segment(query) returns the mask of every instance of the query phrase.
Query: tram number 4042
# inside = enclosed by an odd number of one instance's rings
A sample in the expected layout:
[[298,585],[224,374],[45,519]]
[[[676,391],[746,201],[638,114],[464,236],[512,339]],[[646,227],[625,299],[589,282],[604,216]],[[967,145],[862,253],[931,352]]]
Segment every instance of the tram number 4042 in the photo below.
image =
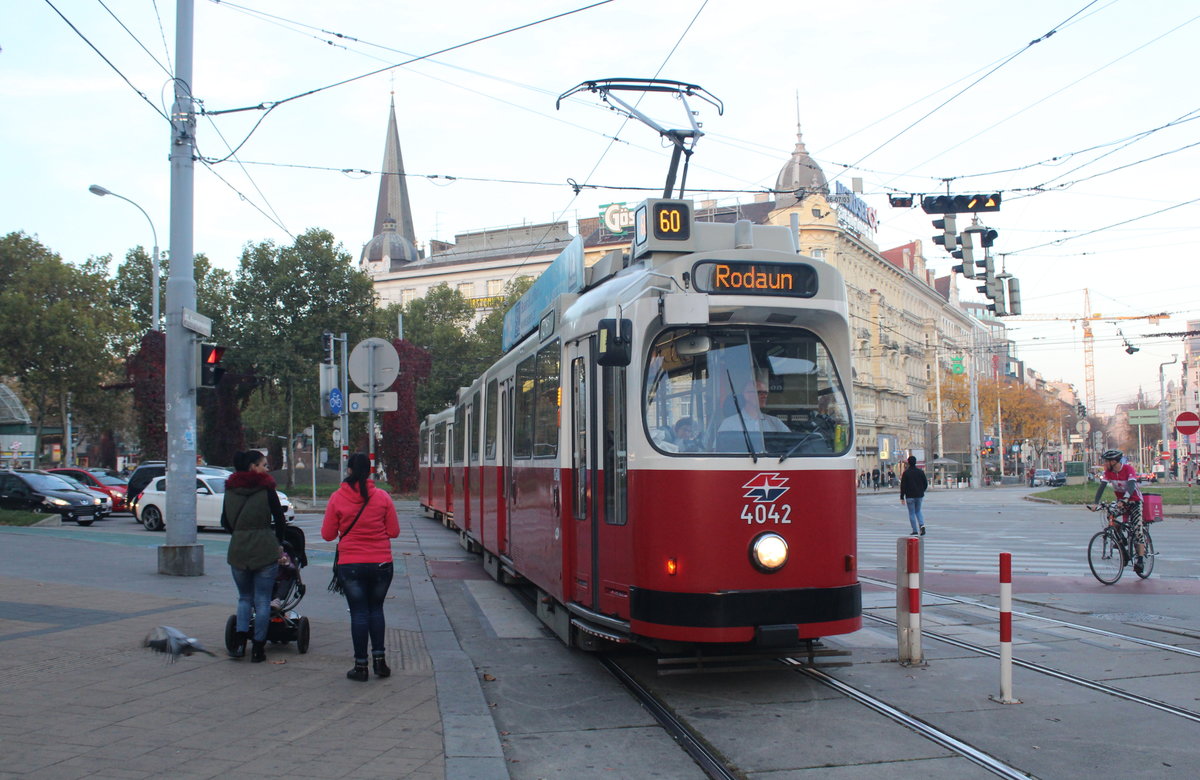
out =
[[774,504],[753,503],[744,505],[740,517],[745,520],[747,524],[790,524],[791,505],[785,504],[781,506]]

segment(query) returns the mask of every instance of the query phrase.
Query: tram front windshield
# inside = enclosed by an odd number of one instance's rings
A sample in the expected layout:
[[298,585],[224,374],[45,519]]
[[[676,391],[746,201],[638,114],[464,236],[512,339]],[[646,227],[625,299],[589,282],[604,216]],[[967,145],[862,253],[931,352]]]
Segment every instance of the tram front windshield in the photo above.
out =
[[815,334],[805,329],[740,326],[668,329],[658,336],[650,348],[646,365],[644,408],[645,423],[652,442],[659,451],[673,455],[723,455],[796,457],[841,455],[850,448],[852,424],[844,389],[827,348]]

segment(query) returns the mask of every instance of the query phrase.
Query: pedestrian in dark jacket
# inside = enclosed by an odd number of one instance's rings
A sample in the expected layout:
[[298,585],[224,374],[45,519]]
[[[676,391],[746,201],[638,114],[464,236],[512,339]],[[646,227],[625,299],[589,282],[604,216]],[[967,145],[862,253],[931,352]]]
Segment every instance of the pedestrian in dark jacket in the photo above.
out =
[[368,639],[375,675],[388,678],[391,669],[386,665],[384,601],[393,578],[393,560],[390,541],[400,535],[398,517],[392,498],[386,491],[376,488],[370,477],[370,460],[366,454],[356,453],[348,459],[349,475],[328,502],[321,530],[322,538],[330,542],[338,537],[338,569],[350,614],[352,644],[354,652],[354,667],[345,675],[353,681],[368,680]]
[[917,460],[915,456],[910,456],[907,460],[907,466],[900,479],[900,500],[906,504],[913,535],[925,535],[925,527],[922,509],[923,498],[928,487],[928,481],[924,471],[916,466]]
[[221,519],[221,526],[232,533],[227,557],[238,592],[235,645],[229,652],[234,659],[244,657],[252,611],[254,616],[251,662],[265,661],[265,647],[270,620],[270,601],[281,555],[286,515],[279,499],[275,481],[268,471],[265,454],[254,450],[237,453],[234,458],[235,473],[227,479]]

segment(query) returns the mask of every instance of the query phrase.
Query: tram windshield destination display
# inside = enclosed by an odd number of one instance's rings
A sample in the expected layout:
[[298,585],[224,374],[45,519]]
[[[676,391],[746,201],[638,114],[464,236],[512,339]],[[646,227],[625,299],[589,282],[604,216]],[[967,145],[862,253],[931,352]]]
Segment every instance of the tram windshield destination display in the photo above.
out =
[[802,297],[807,298],[815,296],[819,290],[816,271],[812,266],[802,263],[770,263],[735,261],[708,261],[697,264],[694,270],[696,289],[713,294],[739,294]]

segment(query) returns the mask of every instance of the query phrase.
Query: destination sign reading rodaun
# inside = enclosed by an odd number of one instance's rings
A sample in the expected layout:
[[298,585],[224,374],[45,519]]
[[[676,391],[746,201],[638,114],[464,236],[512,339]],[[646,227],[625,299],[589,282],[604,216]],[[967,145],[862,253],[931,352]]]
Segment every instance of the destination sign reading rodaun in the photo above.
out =
[[696,265],[693,271],[696,286],[700,291],[716,294],[773,295],[796,297],[812,297],[819,290],[816,270],[812,266],[802,263],[769,263],[738,261],[704,261]]

